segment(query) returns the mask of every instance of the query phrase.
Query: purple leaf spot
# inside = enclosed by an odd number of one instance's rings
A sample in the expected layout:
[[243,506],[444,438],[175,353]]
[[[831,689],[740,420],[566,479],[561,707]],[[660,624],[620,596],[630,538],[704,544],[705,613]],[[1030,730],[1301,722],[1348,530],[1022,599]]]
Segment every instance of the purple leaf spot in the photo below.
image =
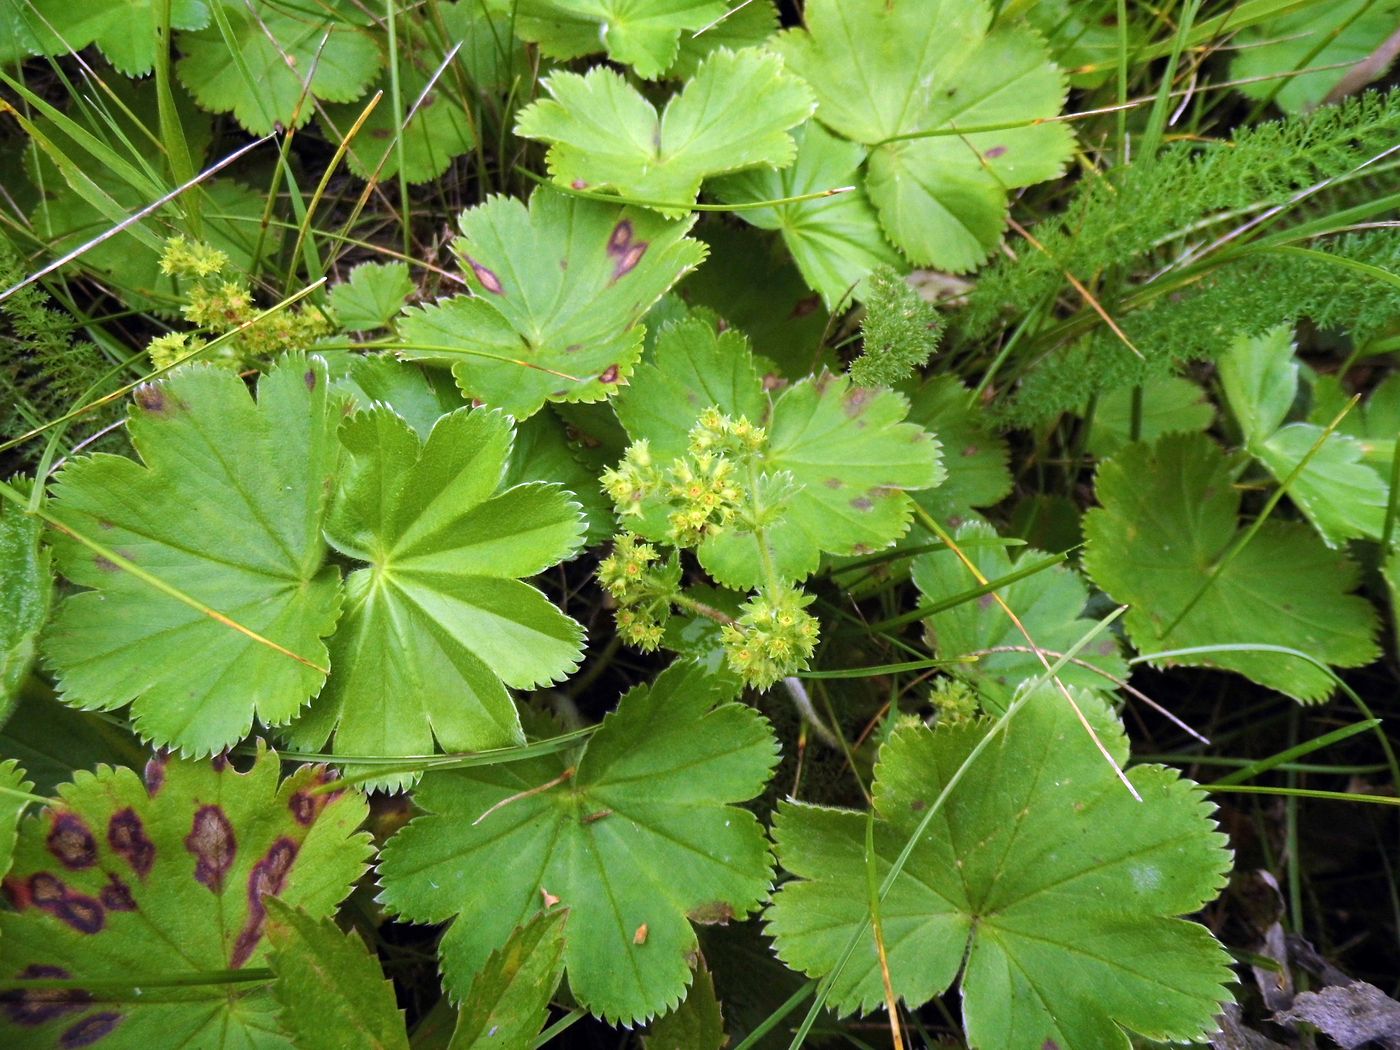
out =
[[604,384],[614,384],[618,382],[620,374],[619,368],[617,364],[612,364],[603,372],[599,375],[599,381]]
[[485,290],[497,295],[503,295],[503,287],[497,275],[490,269],[469,256],[464,257]]
[[571,187],[576,190],[583,190],[587,188],[588,184],[586,180],[575,178],[571,183]]
[[227,751],[212,755],[210,762],[212,767],[216,772],[221,773],[228,769],[230,765],[230,761]]
[[804,317],[809,315],[816,311],[820,305],[820,295],[814,295],[798,300],[791,312],[790,317],[795,319]]
[[94,558],[94,563],[97,568],[103,572],[112,573],[119,571],[119,567],[112,560],[97,554]]
[[612,278],[615,281],[626,275],[637,266],[649,247],[649,242],[638,241],[627,249],[616,262]]
[[826,479],[824,483],[827,488],[835,490],[843,487],[843,483],[841,479],[833,476]]
[[128,912],[137,910],[137,905],[128,885],[114,875],[109,875],[109,881],[100,892],[100,900],[103,906],[109,911]]
[[972,457],[977,455],[981,449],[976,444],[965,447],[961,454],[965,457]]
[[[15,1024],[28,1027],[39,1026],[69,1013],[83,1009],[92,1000],[89,992],[75,988],[31,988],[0,991],[0,1009]],[[59,966],[30,964],[16,976],[21,980],[50,979],[70,981],[72,974]]]
[[850,501],[850,505],[855,509],[861,511],[868,511],[872,509],[874,505],[872,500],[866,497],[858,497]]
[[248,918],[235,943],[230,963],[231,968],[238,969],[250,959],[262,935],[266,914],[263,897],[280,893],[297,854],[298,846],[291,838],[283,837],[274,842],[264,857],[255,864],[248,878]]
[[607,245],[607,254],[617,257],[625,256],[632,243],[634,228],[631,221],[624,219],[618,223],[610,235]]
[[51,874],[40,872],[31,876],[26,891],[17,892],[11,885],[11,894],[19,908],[31,903],[68,925],[80,933],[93,934],[100,932],[105,924],[105,912],[100,902],[94,898],[73,891],[61,880]]
[[111,848],[126,860],[133,870],[143,879],[149,874],[154,863],[157,848],[145,832],[143,822],[132,808],[128,807],[112,815],[108,823],[107,839]]
[[848,417],[854,418],[863,414],[866,405],[873,397],[876,392],[868,388],[857,387],[849,391],[844,399],[844,410]]
[[[288,807],[294,819],[303,826],[310,826],[325,807],[343,794],[343,790],[324,792],[308,788],[294,792],[288,801]],[[313,780],[316,787],[321,787],[338,779],[336,771],[328,769],[320,769]]]
[[1004,155],[1007,151],[1007,147],[998,145],[990,148],[986,150],[984,156],[988,159],[996,159]]
[[134,398],[138,406],[147,413],[158,414],[165,412],[167,403],[164,393],[158,386],[148,384],[138,387],[134,394]]
[[220,807],[215,805],[205,805],[198,810],[193,818],[191,830],[184,840],[185,848],[196,857],[195,879],[215,893],[222,892],[224,879],[234,862],[237,846],[234,830]]
[[58,1045],[63,1050],[75,1050],[93,1045],[113,1031],[122,1019],[122,1015],[112,1011],[93,1014],[77,1022],[62,1033]]
[[318,380],[315,370],[308,369],[304,375],[304,381],[308,391],[315,391]]
[[144,781],[149,797],[155,797],[159,792],[164,784],[169,755],[162,751],[158,753],[146,763],[144,770]]
[[86,823],[74,813],[66,812],[55,815],[46,843],[48,849],[68,870],[82,870],[93,866],[97,860],[97,848],[95,839]]

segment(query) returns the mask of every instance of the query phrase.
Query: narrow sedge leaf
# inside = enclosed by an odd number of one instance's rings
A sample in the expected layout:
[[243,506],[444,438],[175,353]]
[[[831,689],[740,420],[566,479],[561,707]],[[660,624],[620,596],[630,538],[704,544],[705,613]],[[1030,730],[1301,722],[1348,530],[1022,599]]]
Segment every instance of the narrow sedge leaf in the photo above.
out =
[[[1034,652],[986,652],[998,648],[1028,649],[1027,640],[990,593],[932,615],[925,621],[938,657],[949,661],[971,656],[971,662],[952,666],[950,672],[972,683],[991,711],[1004,711],[1023,683],[1043,673],[1045,665]],[[1016,581],[994,592],[1012,609],[1036,644],[1051,653],[1049,661],[1070,650],[1095,620],[1082,615],[1089,598],[1087,586],[1073,568],[1059,564]],[[1014,561],[1005,547],[990,544],[998,536],[991,526],[971,522],[957,529],[956,539],[986,580],[994,580],[1047,558],[1046,553],[1029,547],[1020,548]],[[978,585],[978,581],[953,550],[928,551],[913,560],[911,574],[925,601],[943,601]],[[1076,658],[1122,680],[1129,673],[1113,636],[1105,634]],[[1107,692],[1114,688],[1110,681],[1090,668],[1070,662],[1056,674],[1066,684]]]
[[657,209],[677,218],[695,201],[704,178],[754,167],[785,167],[793,161],[796,147],[788,131],[811,115],[815,106],[810,88],[800,79],[784,71],[781,57],[757,49],[717,50],[706,58],[680,93],[670,99],[661,113],[616,72],[599,66],[582,75],[559,71],[542,81],[551,98],[537,101],[521,113],[515,133],[550,143],[547,163],[556,183],[578,189],[614,189],[625,197],[674,205]]
[[542,912],[512,932],[505,944],[491,955],[465,998],[448,1050],[485,1050],[530,1046],[548,1017],[548,1006],[563,975],[568,909],[556,907]]
[[[425,442],[392,410],[380,406],[352,417],[341,429],[348,460],[325,532],[340,552],[369,564],[348,576],[346,614],[332,644],[333,673],[324,695],[291,732],[298,746],[317,750],[334,730],[334,751],[350,754],[408,755],[430,753],[435,739],[447,750],[482,750],[525,742],[507,686],[526,689],[560,680],[574,670],[581,654],[582,628],[521,578],[534,575],[577,552],[584,531],[578,507],[558,485],[526,484],[499,491],[514,434],[509,418],[499,412],[462,408],[438,420]],[[393,777],[376,786],[401,785],[404,777]]]
[[226,974],[267,965],[267,896],[301,908],[312,920],[330,916],[364,871],[371,848],[368,835],[356,831],[368,811],[362,796],[350,791],[316,792],[334,775],[323,768],[302,767],[278,785],[278,757],[261,750],[248,773],[240,773],[226,760],[152,759],[144,779],[122,767],[78,773],[44,812],[25,818],[5,890],[15,910],[0,913],[7,977],[132,982],[208,974],[212,983],[113,996],[76,988],[0,992],[0,1044],[16,1048],[79,1047],[105,1040],[127,1047],[199,1046],[213,1049],[287,1045],[276,1024],[277,1003],[265,982],[226,983]]
[[1376,658],[1376,612],[1367,600],[1353,593],[1359,572],[1344,552],[1330,551],[1302,524],[1267,521],[1244,548],[1238,551],[1240,496],[1223,453],[1207,436],[1193,434],[1164,436],[1155,445],[1133,444],[1100,466],[1095,487],[1100,506],[1084,515],[1085,571],[1113,599],[1131,606],[1124,623],[1137,650],[1147,652],[1207,645],[1240,645],[1242,651],[1173,658],[1172,662],[1229,669],[1305,702],[1323,699],[1333,690],[1330,677],[1307,661],[1276,652],[1247,652],[1249,645],[1278,645],[1300,650],[1336,667],[1361,666]]
[[[865,185],[887,235],[913,262],[961,273],[978,265],[994,246],[1005,225],[1006,191],[1059,176],[1072,151],[1073,136],[1064,123],[1036,123],[1058,114],[1066,96],[1065,78],[1051,62],[1038,35],[1012,24],[990,28],[993,8],[984,0],[814,0],[805,7],[805,28],[785,31],[776,38],[775,47],[818,94],[817,118],[845,138],[872,146]],[[1005,123],[1025,125],[996,131],[963,132],[958,129]]]
[[392,984],[384,979],[379,963],[354,932],[343,933],[330,917],[312,917],[304,908],[293,907],[271,896],[264,901],[267,910],[266,935],[271,948],[269,961],[275,977],[271,991],[280,1008],[278,1019],[298,1050],[409,1050],[403,1013],[397,1008]]
[[[1232,977],[1227,954],[1204,927],[1174,917],[1197,909],[1223,887],[1231,859],[1203,792],[1168,768],[1142,765],[1127,773],[1142,801],[1125,790],[1057,689],[1043,687],[1014,715],[999,739],[981,753],[926,828],[880,906],[892,989],[914,1009],[959,981],[969,1045],[977,1050],[1050,1047],[1129,1048],[1128,1030],[1156,1040],[1199,1040],[1212,1030]],[[841,1012],[872,1011],[884,1003],[880,967],[868,920],[864,814],[786,801],[774,821],[779,861],[796,877],[781,887],[767,911],[768,929],[784,962],[814,977],[830,972],[853,935],[861,935],[854,954],[831,988],[830,1003]],[[983,720],[930,729],[919,724],[898,729],[880,751],[874,788],[876,869],[882,884],[942,789],[994,725]],[[1096,695],[1079,691],[1076,700],[1117,760],[1125,760],[1128,746],[1120,724]]]
[[260,380],[256,403],[237,374],[213,366],[191,365],[136,391],[127,429],[142,462],[108,454],[75,459],[57,477],[49,510],[66,528],[97,541],[152,575],[299,657],[270,647],[156,589],[66,535],[53,536],[60,571],[84,590],[61,601],[43,645],[65,702],[89,710],[114,710],[129,703],[137,732],[158,744],[202,755],[222,750],[247,735],[255,718],[268,725],[286,724],[321,689],[328,657],[322,638],[331,633],[339,613],[339,572],[325,562],[322,523],[338,452],[334,407],[323,361],[290,354]]
[[426,774],[415,799],[425,812],[385,845],[380,866],[381,899],[392,912],[419,923],[453,920],[439,948],[445,985],[460,1000],[514,927],[556,902],[569,909],[565,963],[571,991],[581,1005],[612,1023],[633,1024],[673,1008],[684,995],[697,942],[691,921],[721,921],[750,913],[768,890],[771,871],[763,829],[751,813],[734,805],[758,795],[777,760],[777,744],[766,721],[748,706],[725,701],[730,690],[693,664],[674,664],[650,686],[628,692],[581,751],[516,763]]
[[453,249],[475,292],[409,311],[399,327],[407,357],[451,364],[462,393],[525,419],[547,401],[596,401],[608,397],[629,376],[642,349],[642,316],[672,285],[704,259],[704,245],[685,237],[692,221],[670,223],[647,211],[569,197],[541,187],[527,205],[513,198],[496,197],[463,213]]
[[20,690],[37,656],[39,634],[48,620],[52,598],[53,582],[49,551],[40,545],[42,522],[35,516],[26,514],[8,502],[0,503],[0,725],[4,722],[18,701]]

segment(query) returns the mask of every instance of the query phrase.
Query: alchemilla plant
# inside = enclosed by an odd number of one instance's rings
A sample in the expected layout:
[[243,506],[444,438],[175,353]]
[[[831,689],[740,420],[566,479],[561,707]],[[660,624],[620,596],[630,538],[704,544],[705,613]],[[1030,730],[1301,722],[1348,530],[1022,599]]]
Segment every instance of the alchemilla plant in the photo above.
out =
[[908,0],[0,0],[0,1046],[21,1048],[798,1050],[799,1046],[1072,1050],[1161,1046],[1352,1047],[1393,1038],[1399,927],[1393,622],[1399,586],[1400,98],[1391,90],[1397,5],[1391,1]]

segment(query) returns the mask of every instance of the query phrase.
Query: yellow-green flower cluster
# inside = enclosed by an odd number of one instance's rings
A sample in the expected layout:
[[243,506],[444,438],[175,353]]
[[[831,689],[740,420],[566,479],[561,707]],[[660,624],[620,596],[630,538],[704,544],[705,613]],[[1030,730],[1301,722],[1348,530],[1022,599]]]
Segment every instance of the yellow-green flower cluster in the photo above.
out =
[[935,682],[930,696],[930,700],[935,710],[938,723],[955,725],[967,722],[977,717],[979,706],[977,698],[971,687],[963,680],[950,677],[940,677]]
[[804,668],[813,654],[819,631],[818,621],[804,610],[813,598],[794,587],[774,594],[756,596],[743,606],[743,616],[721,630],[730,666],[750,685],[764,690],[779,680]]
[[220,274],[229,264],[228,256],[222,251],[201,242],[190,242],[182,235],[177,235],[166,240],[160,264],[161,272],[166,275],[203,279]]
[[661,477],[653,462],[648,441],[642,438],[631,445],[617,467],[607,469],[601,476],[601,485],[614,503],[620,515],[638,517],[643,514],[642,503],[660,484]]
[[659,553],[653,545],[641,541],[634,535],[625,532],[616,539],[612,553],[601,562],[598,571],[598,580],[617,603],[615,617],[619,633],[625,641],[646,651],[659,647],[671,610],[671,603],[679,587],[680,567],[677,559],[661,562]]

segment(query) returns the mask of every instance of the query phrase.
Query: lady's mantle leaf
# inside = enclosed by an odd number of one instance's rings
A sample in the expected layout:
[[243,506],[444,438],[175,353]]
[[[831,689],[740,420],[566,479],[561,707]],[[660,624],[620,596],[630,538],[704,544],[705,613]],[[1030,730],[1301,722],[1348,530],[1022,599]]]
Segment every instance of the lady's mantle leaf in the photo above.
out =
[[563,975],[567,909],[557,908],[543,912],[513,932],[502,948],[493,952],[465,998],[448,1050],[486,1050],[531,1045],[547,1019],[549,1003]]
[[1330,432],[1315,423],[1283,423],[1296,398],[1299,372],[1289,327],[1283,326],[1251,338],[1238,338],[1219,362],[1219,374],[1227,400],[1244,433],[1247,450],[1281,483],[1288,482],[1288,494],[1329,546],[1337,547],[1349,539],[1365,537],[1379,539],[1383,533],[1388,501],[1388,486],[1379,473],[1364,461],[1366,444],[1344,433]]
[[423,444],[408,423],[385,406],[353,416],[341,430],[350,459],[326,528],[327,539],[342,553],[369,563],[346,578],[346,614],[332,642],[332,677],[323,697],[291,731],[296,742],[316,748],[334,731],[337,753],[405,755],[430,752],[434,737],[449,750],[478,750],[525,742],[507,687],[531,688],[563,678],[577,666],[583,629],[519,577],[533,576],[576,552],[584,530],[578,506],[556,485],[526,484],[497,493],[514,436],[509,418],[498,412],[460,410],[440,418]]
[[685,1000],[677,1009],[665,1015],[650,1026],[643,1043],[645,1050],[721,1050],[728,1042],[725,1032],[721,1005],[717,998],[713,978],[701,958]]
[[[806,28],[781,33],[775,44],[792,68],[813,86],[819,98],[818,119],[848,139],[872,146],[865,185],[890,239],[915,263],[958,272],[976,267],[995,244],[1005,224],[1006,191],[1056,177],[1072,151],[1072,135],[1063,123],[1036,123],[1059,113],[1067,87],[1035,33],[1011,24],[990,31],[992,8],[985,0],[812,0],[805,8]],[[1000,130],[962,132],[961,128],[1013,124]],[[889,140],[929,132],[932,136]]]
[[[972,682],[992,710],[1004,710],[1021,683],[1043,672],[1045,664],[1029,648],[1025,637],[989,593],[933,614],[926,621],[939,657],[951,661],[970,656],[972,663],[952,665],[951,672]],[[1088,589],[1073,568],[1058,564],[999,588],[998,593],[1052,661],[1071,648],[1093,623],[1080,617],[1088,600]],[[977,587],[979,582],[952,550],[938,550],[918,556],[912,564],[912,576],[926,602],[939,602]],[[994,546],[997,532],[989,526],[973,522],[958,529],[957,540],[970,540],[964,551],[987,580],[995,580],[1046,559],[1044,552],[1025,547],[1013,561],[1003,546]],[[1057,673],[1061,682],[1109,692],[1114,684],[1091,668],[1097,668],[1120,679],[1127,677],[1127,667],[1112,636],[1103,636]],[[990,652],[998,648],[1021,651]]]
[[288,722],[321,687],[328,656],[322,638],[332,631],[339,612],[339,573],[324,566],[323,517],[338,452],[327,372],[321,360],[290,356],[261,379],[256,405],[242,380],[227,370],[199,364],[182,368],[165,381],[138,389],[129,422],[130,439],[145,463],[104,454],[73,461],[57,478],[50,509],[66,528],[95,541],[164,582],[299,657],[269,646],[165,594],[68,536],[56,535],[54,545],[62,573],[87,590],[62,601],[43,643],[67,704],[109,711],[131,702],[133,721],[143,737],[199,755],[219,751],[247,735],[255,716],[269,726]]
[[547,401],[598,401],[608,396],[631,371],[641,350],[644,329],[639,319],[670,287],[704,258],[704,246],[684,236],[691,222],[670,223],[647,211],[576,199],[542,188],[533,195],[528,207],[514,198],[496,197],[461,214],[462,235],[452,245],[475,292],[409,311],[400,328],[410,357],[454,363],[454,375],[465,394],[525,419]]
[[[654,455],[663,461],[684,451],[689,430],[700,412],[713,405],[736,419],[741,416],[767,429],[758,482],[772,502],[764,536],[777,573],[786,580],[801,580],[817,569],[821,551],[840,554],[865,553],[890,544],[907,530],[912,505],[907,491],[938,485],[943,477],[938,441],[924,429],[902,421],[908,406],[903,397],[887,389],[854,387],[847,378],[828,373],[791,385],[771,403],[743,337],[737,333],[716,334],[703,320],[693,319],[664,330],[650,362],[639,369],[617,410],[632,440],[648,439]],[[757,534],[737,523],[711,533],[700,545],[698,555],[706,570],[727,586],[745,589],[765,582]]]
[[38,637],[49,616],[53,587],[49,552],[40,545],[41,520],[7,503],[0,507],[0,725],[18,700],[20,689],[36,656]]
[[656,79],[676,60],[682,31],[700,29],[726,14],[725,0],[518,0],[518,6],[500,3],[513,16],[515,30],[522,39],[539,43],[541,51],[550,58],[569,59],[605,50],[610,60],[632,67],[640,78]]
[[[367,835],[354,832],[367,813],[363,798],[354,792],[316,792],[330,778],[325,770],[304,766],[279,785],[277,755],[261,751],[249,773],[239,773],[226,761],[152,760],[144,783],[131,769],[100,767],[96,774],[81,772],[46,810],[25,820],[5,889],[16,911],[0,914],[5,976],[139,982],[266,965],[266,896],[275,896],[315,917],[329,916],[364,870],[370,847]],[[269,1047],[290,1045],[276,1034],[276,1002],[266,984],[220,984],[145,989],[143,995],[112,1000],[83,989],[11,991],[0,994],[0,1040],[6,1047],[83,1047],[116,1032],[123,1046]]]
[[[122,3],[72,3],[67,0],[5,0],[0,9],[0,60],[11,61],[21,58],[25,52],[52,55],[72,54],[95,42],[114,68],[132,78],[150,73],[155,57],[162,8],[158,0],[128,0]],[[172,0],[170,7],[170,27],[177,29],[198,29],[209,23],[208,5],[202,0]]]
[[515,133],[551,143],[547,163],[556,182],[578,189],[612,188],[628,198],[676,205],[659,211],[678,217],[695,201],[703,178],[760,166],[783,167],[792,162],[796,147],[788,131],[811,115],[815,106],[808,86],[784,71],[781,57],[752,48],[734,52],[722,48],[708,57],[680,93],[670,99],[662,113],[614,71],[598,66],[583,75],[556,72],[542,82],[552,98],[537,101],[521,113]]
[[405,262],[359,264],[351,270],[347,280],[332,287],[329,296],[330,306],[342,328],[351,331],[370,331],[382,327],[400,311],[406,299],[416,290]]
[[[1124,789],[1058,690],[1043,687],[1013,716],[1003,735],[979,755],[923,833],[880,909],[893,991],[913,1008],[946,990],[960,970],[964,1021],[971,1047],[993,1050],[1130,1046],[1124,1028],[1161,1040],[1192,1040],[1211,1031],[1231,977],[1227,955],[1203,927],[1172,917],[1196,910],[1220,889],[1231,859],[1210,818],[1212,807],[1190,782],[1161,766],[1139,766],[1127,774],[1144,800],[1139,803]],[[798,878],[781,887],[766,915],[779,955],[789,965],[815,976],[831,971],[853,935],[861,936],[854,954],[832,987],[830,1002],[842,1011],[871,1010],[882,1002],[881,973],[870,929],[863,814],[784,802],[774,822],[779,861]],[[899,729],[881,751],[874,790],[876,871],[882,882],[941,790],[993,724],[981,721],[931,730],[921,726]],[[1077,700],[1119,761],[1128,753],[1121,727],[1094,694],[1080,693]]]
[[799,146],[794,164],[783,170],[761,169],[723,178],[713,188],[725,202],[736,203],[778,199],[857,184],[855,189],[836,196],[738,212],[740,217],[762,228],[778,230],[809,286],[820,293],[829,309],[848,299],[854,291],[860,299],[858,286],[877,266],[901,264],[898,255],[885,239],[874,210],[859,184],[859,169],[867,153],[861,145],[836,138],[812,121],[793,132]]
[[711,921],[750,912],[768,889],[771,869],[762,828],[752,814],[731,804],[756,796],[776,763],[776,743],[766,722],[748,706],[720,702],[724,687],[691,664],[670,667],[652,686],[627,693],[581,753],[425,775],[415,801],[427,811],[386,844],[380,869],[384,901],[393,912],[420,923],[454,920],[439,949],[447,988],[458,999],[512,929],[543,906],[557,902],[570,909],[565,960],[571,989],[580,1003],[610,1021],[631,1024],[676,1006],[692,976],[688,961],[697,946],[689,915]]
[[409,1050],[404,1019],[397,1007],[392,984],[385,979],[377,961],[355,933],[343,934],[331,918],[315,917],[272,896],[265,901],[267,911],[266,934],[272,949],[270,963],[276,978],[272,991],[281,1008],[279,1019],[299,1050]]
[[0,762],[0,787],[16,794],[0,793],[0,878],[7,874],[13,861],[19,821],[25,809],[31,802],[22,796],[33,791],[34,784],[27,780],[25,771],[14,759]]
[[[1217,446],[1204,435],[1168,435],[1153,445],[1133,444],[1099,467],[1096,492],[1101,507],[1090,510],[1083,521],[1087,547],[1084,564],[1091,578],[1114,599],[1132,606],[1124,621],[1134,645],[1143,652],[1211,645],[1275,645],[1300,650],[1323,662],[1342,667],[1360,666],[1376,659],[1376,614],[1366,599],[1349,593],[1357,583],[1357,569],[1344,553],[1328,551],[1304,525],[1269,521],[1211,578],[1223,556],[1237,542],[1240,493],[1232,486],[1229,466]],[[1171,662],[1229,669],[1306,702],[1329,695],[1333,684],[1325,672],[1305,660],[1280,653],[1239,651],[1170,658]]]
[[[211,0],[218,5],[213,24],[198,32],[181,34],[180,47],[184,54],[177,64],[178,77],[202,107],[215,113],[230,112],[245,129],[256,135],[269,134],[276,127],[305,124],[316,110],[312,99],[343,103],[361,97],[379,70],[381,58],[376,41],[358,24],[359,16],[345,0],[298,9],[262,0]],[[221,22],[232,32],[226,39]]]

